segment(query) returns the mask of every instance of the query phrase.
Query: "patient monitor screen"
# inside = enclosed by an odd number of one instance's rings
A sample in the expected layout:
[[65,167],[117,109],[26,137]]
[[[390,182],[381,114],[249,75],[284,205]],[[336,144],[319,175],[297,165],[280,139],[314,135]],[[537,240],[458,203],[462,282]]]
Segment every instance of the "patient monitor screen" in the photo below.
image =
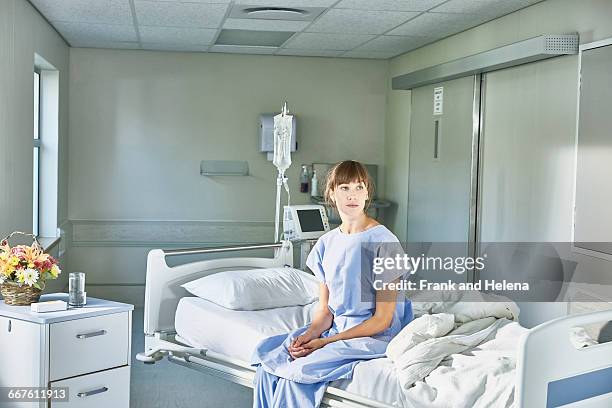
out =
[[302,232],[307,232],[324,231],[324,227],[323,222],[320,211],[317,209],[313,209],[309,210],[298,210],[297,213],[299,219],[300,225]]

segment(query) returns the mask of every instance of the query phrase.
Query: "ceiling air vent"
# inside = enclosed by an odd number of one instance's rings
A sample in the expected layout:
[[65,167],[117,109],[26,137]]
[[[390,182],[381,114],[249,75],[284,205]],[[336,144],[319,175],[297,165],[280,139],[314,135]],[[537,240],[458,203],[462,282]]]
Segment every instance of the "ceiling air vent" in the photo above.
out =
[[301,9],[296,8],[276,7],[250,7],[243,9],[245,13],[252,18],[279,19],[286,19],[289,17],[296,17],[301,18],[308,15],[308,11]]
[[266,7],[237,4],[233,6],[228,18],[249,19],[287,20],[312,21],[323,12],[326,8],[322,7],[303,7],[297,8],[293,7],[271,6],[266,6]]

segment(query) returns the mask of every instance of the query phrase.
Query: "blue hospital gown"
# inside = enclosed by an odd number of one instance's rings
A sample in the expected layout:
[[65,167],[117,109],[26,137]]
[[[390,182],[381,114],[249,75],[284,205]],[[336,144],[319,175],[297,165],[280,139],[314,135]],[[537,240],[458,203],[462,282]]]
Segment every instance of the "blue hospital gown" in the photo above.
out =
[[[306,356],[294,360],[289,354],[287,348],[295,338],[307,330],[308,325],[287,334],[276,335],[263,340],[257,347],[250,363],[256,367],[254,407],[267,408],[289,407],[293,408],[318,407],[328,382],[340,379],[350,379],[355,365],[364,360],[384,357],[388,343],[412,318],[412,309],[409,301],[399,295],[392,323],[388,329],[372,337],[362,337],[330,343]],[[328,308],[334,317],[331,329],[322,333],[321,337],[328,337],[349,329],[372,317],[375,310],[375,290],[371,284],[376,275],[372,271],[373,257],[393,256],[402,250],[398,240],[386,227],[379,225],[365,231],[347,235],[337,228],[323,235],[314,246],[307,260],[307,264],[319,281],[325,283],[329,290]],[[386,280],[391,280],[403,274],[402,272]]]

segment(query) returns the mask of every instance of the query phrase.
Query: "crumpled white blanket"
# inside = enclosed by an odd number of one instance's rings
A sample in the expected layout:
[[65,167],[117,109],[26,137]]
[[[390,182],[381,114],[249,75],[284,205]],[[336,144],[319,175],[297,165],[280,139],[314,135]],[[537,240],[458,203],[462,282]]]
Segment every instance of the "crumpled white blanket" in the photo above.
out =
[[[386,353],[395,366],[399,382],[404,390],[408,406],[464,407],[479,406],[485,407],[508,406],[512,404],[517,336],[522,335],[526,331],[513,321],[518,318],[519,308],[512,302],[459,302],[460,298],[449,298],[442,302],[416,303],[424,313],[431,312],[435,314],[425,314],[411,322],[390,342]],[[504,338],[499,338],[499,331],[504,332]],[[495,344],[503,346],[497,351]],[[491,298],[485,300],[504,300]]]
[[440,363],[444,359],[452,354],[461,353],[480,344],[497,330],[503,320],[492,317],[487,317],[462,324],[456,329],[452,330],[454,326],[454,316],[450,314],[437,314],[433,315],[426,315],[416,319],[402,330],[389,344],[385,354],[392,360],[397,370],[399,382],[404,389],[408,389],[417,381],[421,380],[431,373]]
[[506,318],[511,320],[518,321],[519,309],[516,303],[502,296],[491,294],[487,294],[476,292],[471,293],[459,292],[438,292],[435,296],[435,301],[431,299],[434,297],[431,293],[424,292],[422,293],[415,293],[410,296],[415,316],[419,316],[427,314],[452,313],[455,317],[455,321],[459,323],[463,323],[487,317]]

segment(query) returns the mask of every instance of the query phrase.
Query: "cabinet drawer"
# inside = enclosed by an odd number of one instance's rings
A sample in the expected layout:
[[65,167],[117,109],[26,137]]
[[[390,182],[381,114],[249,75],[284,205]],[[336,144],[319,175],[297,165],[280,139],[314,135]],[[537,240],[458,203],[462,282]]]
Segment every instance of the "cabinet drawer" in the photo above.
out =
[[127,312],[125,312],[50,324],[50,381],[89,373],[128,364],[129,321]]
[[69,402],[61,402],[51,403],[51,408],[129,408],[130,366],[125,366],[118,368],[99,372],[87,375],[72,378],[51,383],[51,387],[68,387]]

